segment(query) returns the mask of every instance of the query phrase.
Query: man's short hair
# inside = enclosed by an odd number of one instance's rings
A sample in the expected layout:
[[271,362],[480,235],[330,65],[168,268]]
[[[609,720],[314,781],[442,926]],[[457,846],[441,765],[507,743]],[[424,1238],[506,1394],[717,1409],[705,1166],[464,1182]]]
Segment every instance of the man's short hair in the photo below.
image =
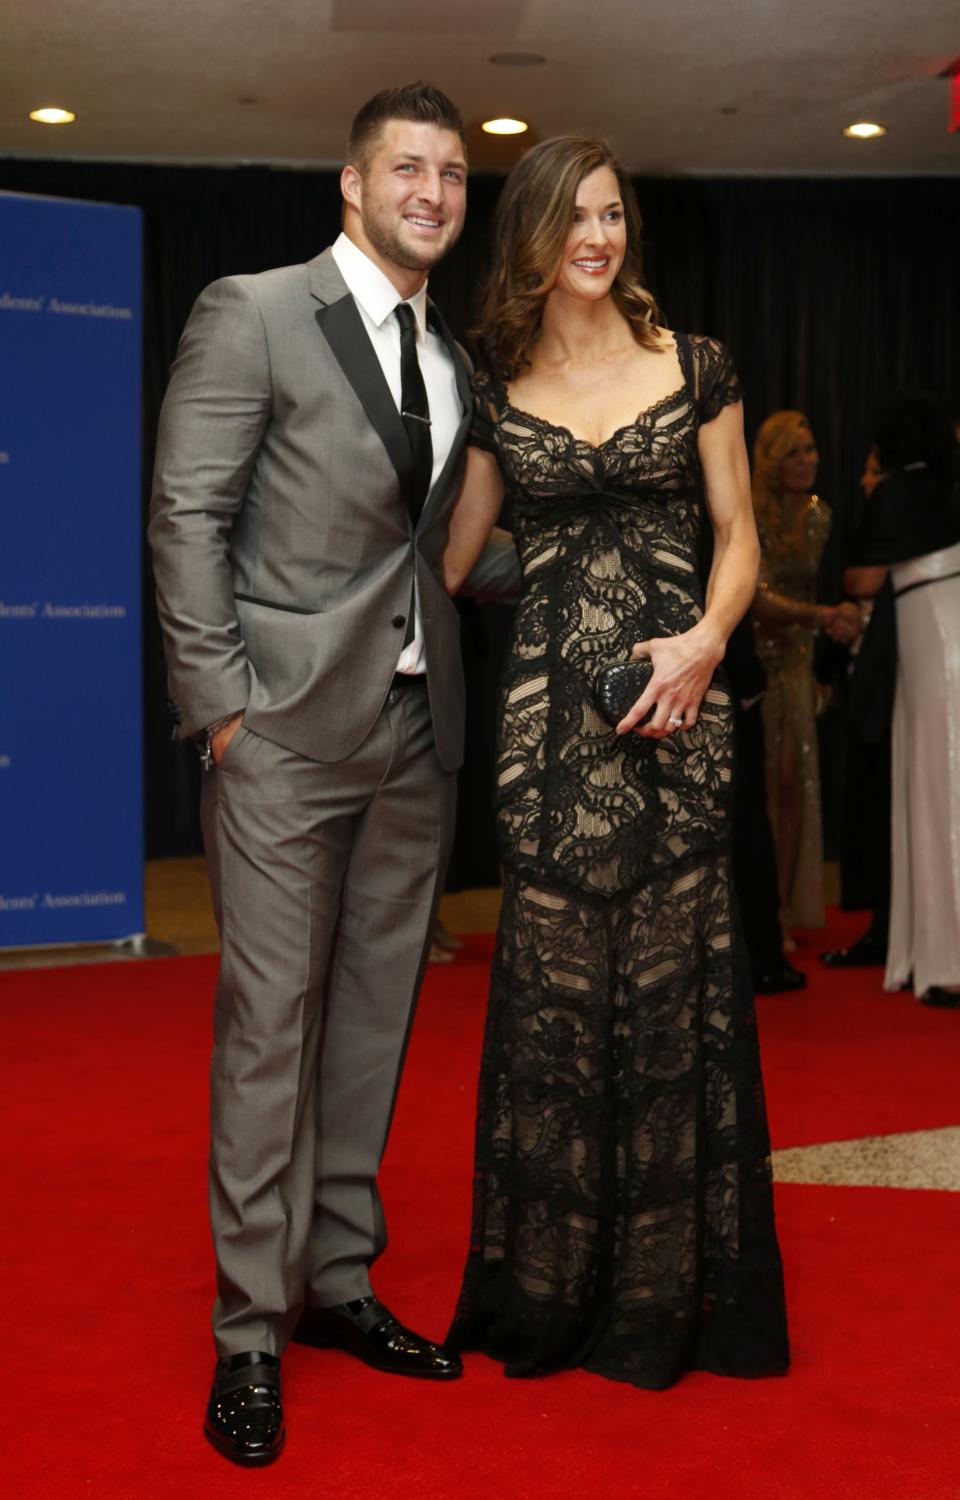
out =
[[375,95],[362,106],[353,120],[347,145],[347,162],[361,169],[365,158],[385,124],[394,119],[428,124],[457,133],[466,153],[463,119],[459,110],[444,93],[424,81],[383,90]]

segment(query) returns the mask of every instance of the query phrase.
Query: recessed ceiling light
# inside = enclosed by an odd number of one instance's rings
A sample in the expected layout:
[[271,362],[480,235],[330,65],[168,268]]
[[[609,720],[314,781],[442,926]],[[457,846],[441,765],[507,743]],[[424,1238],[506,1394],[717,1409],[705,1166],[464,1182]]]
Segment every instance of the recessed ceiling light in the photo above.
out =
[[843,132],[844,136],[859,139],[870,139],[886,135],[886,127],[873,122],[857,122],[844,127]]
[[73,123],[76,119],[76,115],[71,111],[56,107],[44,107],[30,112],[29,118],[36,122],[54,125]]
[[484,132],[495,135],[514,135],[526,132],[529,128],[527,122],[507,117],[500,117],[483,122],[482,127]]
[[501,66],[519,67],[540,65],[546,62],[546,56],[532,52],[521,52],[505,52],[493,55],[489,59],[490,63]]

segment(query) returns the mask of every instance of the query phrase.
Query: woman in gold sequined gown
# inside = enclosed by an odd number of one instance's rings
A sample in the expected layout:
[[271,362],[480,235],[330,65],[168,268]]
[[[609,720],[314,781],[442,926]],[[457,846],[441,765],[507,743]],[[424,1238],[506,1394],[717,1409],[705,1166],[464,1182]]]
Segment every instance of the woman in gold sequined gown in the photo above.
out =
[[754,447],[752,490],[761,550],[760,572],[753,610],[757,649],[767,670],[764,718],[768,807],[777,853],[783,926],[821,927],[824,920],[822,831],[816,719],[816,687],[811,664],[816,633],[822,629],[835,640],[849,644],[859,630],[860,612],[850,603],[830,607],[816,602],[818,569],[830,528],[829,510],[813,491],[819,457],[808,419],[801,411],[783,410],[768,417],[759,430]]
[[[506,492],[524,576],[501,692],[495,810],[505,883],[481,1066],[472,1243],[448,1345],[486,1351],[515,1376],[577,1365],[642,1387],[661,1388],[692,1367],[745,1376],[784,1370],[788,1359],[781,1263],[773,1220],[769,1151],[747,961],[732,904],[727,835],[732,703],[718,665],[726,638],[753,595],[757,560],[738,382],[728,350],[713,340],[666,331],[640,278],[638,219],[629,184],[603,144],[566,136],[534,147],[514,170],[500,197],[466,484],[452,521],[444,573],[454,589],[477,556]],[[638,646],[654,662],[653,680],[614,732],[594,706],[593,684],[600,667],[627,659]],[[704,486],[717,546],[705,599],[696,572],[696,539]]]

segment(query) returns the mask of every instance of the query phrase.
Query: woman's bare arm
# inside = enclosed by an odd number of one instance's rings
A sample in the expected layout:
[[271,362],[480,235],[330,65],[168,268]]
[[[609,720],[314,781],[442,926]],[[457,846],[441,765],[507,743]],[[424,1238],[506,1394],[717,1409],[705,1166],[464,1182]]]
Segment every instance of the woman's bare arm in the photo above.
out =
[[705,499],[714,534],[714,555],[706,591],[706,611],[697,631],[714,631],[719,638],[720,660],[732,630],[742,617],[753,599],[758,573],[760,552],[750,490],[749,466],[744,442],[742,405],[738,402],[725,407],[715,419],[699,429],[699,448],[705,484]]
[[467,578],[484,549],[501,509],[503,498],[503,485],[496,459],[492,454],[474,447],[468,447],[463,485],[451,514],[448,541],[442,557],[443,580],[448,593],[456,593]]
[[[714,535],[714,557],[707,588],[705,613],[699,623],[679,636],[638,643],[633,656],[651,658],[655,671],[644,693],[617,727],[618,734],[634,729],[644,736],[662,737],[679,726],[669,720],[682,719],[685,729],[695,725],[700,703],[717,665],[722,660],[729,635],[750,604],[756,587],[759,547],[750,493],[749,468],[744,442],[742,404],[732,403],[699,429],[699,450],[705,485],[705,497]],[[649,724],[641,726],[640,722],[655,703],[658,709]]]

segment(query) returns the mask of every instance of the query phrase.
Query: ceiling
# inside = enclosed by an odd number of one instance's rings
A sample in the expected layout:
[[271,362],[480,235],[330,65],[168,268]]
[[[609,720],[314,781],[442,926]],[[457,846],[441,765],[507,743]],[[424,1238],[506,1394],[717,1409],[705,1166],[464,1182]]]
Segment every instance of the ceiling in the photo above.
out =
[[[455,98],[468,122],[472,166],[482,170],[504,169],[531,140],[568,130],[608,136],[629,170],[642,174],[960,174],[960,134],[947,132],[948,82],[938,75],[960,55],[960,8],[955,0],[640,0],[348,0],[75,0],[4,0],[0,62],[0,155],[207,162],[261,162],[308,166],[339,164],[349,120],[361,101],[385,85],[427,77]],[[496,114],[521,114],[532,126],[528,136],[500,141],[480,134],[479,121]],[[79,116],[72,127],[48,127],[28,121],[29,109],[64,104]],[[864,117],[888,125],[889,134],[872,142],[848,141],[841,126]],[[493,65],[490,55],[519,51],[543,54],[545,64],[525,67]]]

